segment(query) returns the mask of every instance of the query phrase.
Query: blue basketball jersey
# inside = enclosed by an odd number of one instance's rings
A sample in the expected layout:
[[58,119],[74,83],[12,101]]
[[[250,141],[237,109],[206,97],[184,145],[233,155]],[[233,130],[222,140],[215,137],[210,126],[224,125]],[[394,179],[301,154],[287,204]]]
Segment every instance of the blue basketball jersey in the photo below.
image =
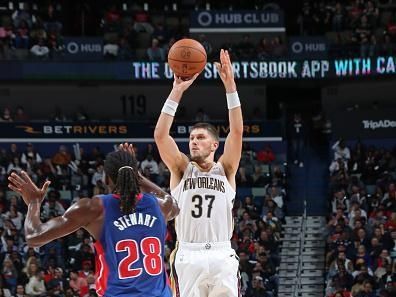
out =
[[99,296],[110,297],[171,297],[172,293],[169,287],[164,261],[164,243],[167,230],[165,221],[156,197],[150,194],[142,194],[137,204],[135,213],[124,215],[120,210],[120,198],[116,195],[111,194],[97,196],[102,199],[104,210],[104,219],[101,237],[95,242],[96,258],[96,289]]

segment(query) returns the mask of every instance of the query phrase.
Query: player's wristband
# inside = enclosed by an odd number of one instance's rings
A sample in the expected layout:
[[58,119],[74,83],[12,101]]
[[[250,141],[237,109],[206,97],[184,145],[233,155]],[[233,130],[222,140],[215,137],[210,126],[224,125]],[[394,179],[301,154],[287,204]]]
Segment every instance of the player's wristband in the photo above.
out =
[[165,102],[163,107],[161,111],[171,116],[175,116],[176,110],[177,112],[178,103],[172,100],[168,99]]
[[232,109],[241,106],[241,105],[237,91],[236,91],[232,93],[226,93],[227,101],[227,103],[228,109]]

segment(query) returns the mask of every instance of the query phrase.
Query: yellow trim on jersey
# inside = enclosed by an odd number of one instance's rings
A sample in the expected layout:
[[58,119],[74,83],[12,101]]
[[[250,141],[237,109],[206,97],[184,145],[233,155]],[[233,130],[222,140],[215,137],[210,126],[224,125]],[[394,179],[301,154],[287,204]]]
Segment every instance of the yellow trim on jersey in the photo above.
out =
[[171,289],[173,293],[173,296],[180,296],[179,289],[178,279],[177,274],[175,270],[175,264],[176,256],[179,246],[179,244],[177,240],[176,242],[175,249],[171,252],[169,260],[170,268],[171,272],[170,273],[170,283]]

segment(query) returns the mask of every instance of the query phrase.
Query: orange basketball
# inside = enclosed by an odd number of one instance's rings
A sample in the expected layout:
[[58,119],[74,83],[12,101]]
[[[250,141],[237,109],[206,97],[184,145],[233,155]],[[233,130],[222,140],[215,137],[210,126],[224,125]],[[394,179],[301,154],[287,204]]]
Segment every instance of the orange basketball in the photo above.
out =
[[194,74],[201,72],[204,68],[207,61],[207,57],[206,52],[203,46],[197,41],[193,39],[181,39],[175,43],[170,49],[168,55],[168,63],[173,72],[179,77],[182,77],[183,79],[187,79],[191,78]]

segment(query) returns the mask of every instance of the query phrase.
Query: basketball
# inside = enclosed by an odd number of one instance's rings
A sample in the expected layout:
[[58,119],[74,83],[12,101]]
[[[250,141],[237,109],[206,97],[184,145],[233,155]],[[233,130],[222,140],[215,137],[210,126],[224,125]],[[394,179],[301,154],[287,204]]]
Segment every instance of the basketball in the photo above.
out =
[[170,49],[168,55],[168,63],[173,72],[179,77],[184,79],[188,79],[197,73],[201,72],[204,68],[207,61],[207,57],[206,52],[202,44],[197,41],[193,39],[181,39],[174,44]]

